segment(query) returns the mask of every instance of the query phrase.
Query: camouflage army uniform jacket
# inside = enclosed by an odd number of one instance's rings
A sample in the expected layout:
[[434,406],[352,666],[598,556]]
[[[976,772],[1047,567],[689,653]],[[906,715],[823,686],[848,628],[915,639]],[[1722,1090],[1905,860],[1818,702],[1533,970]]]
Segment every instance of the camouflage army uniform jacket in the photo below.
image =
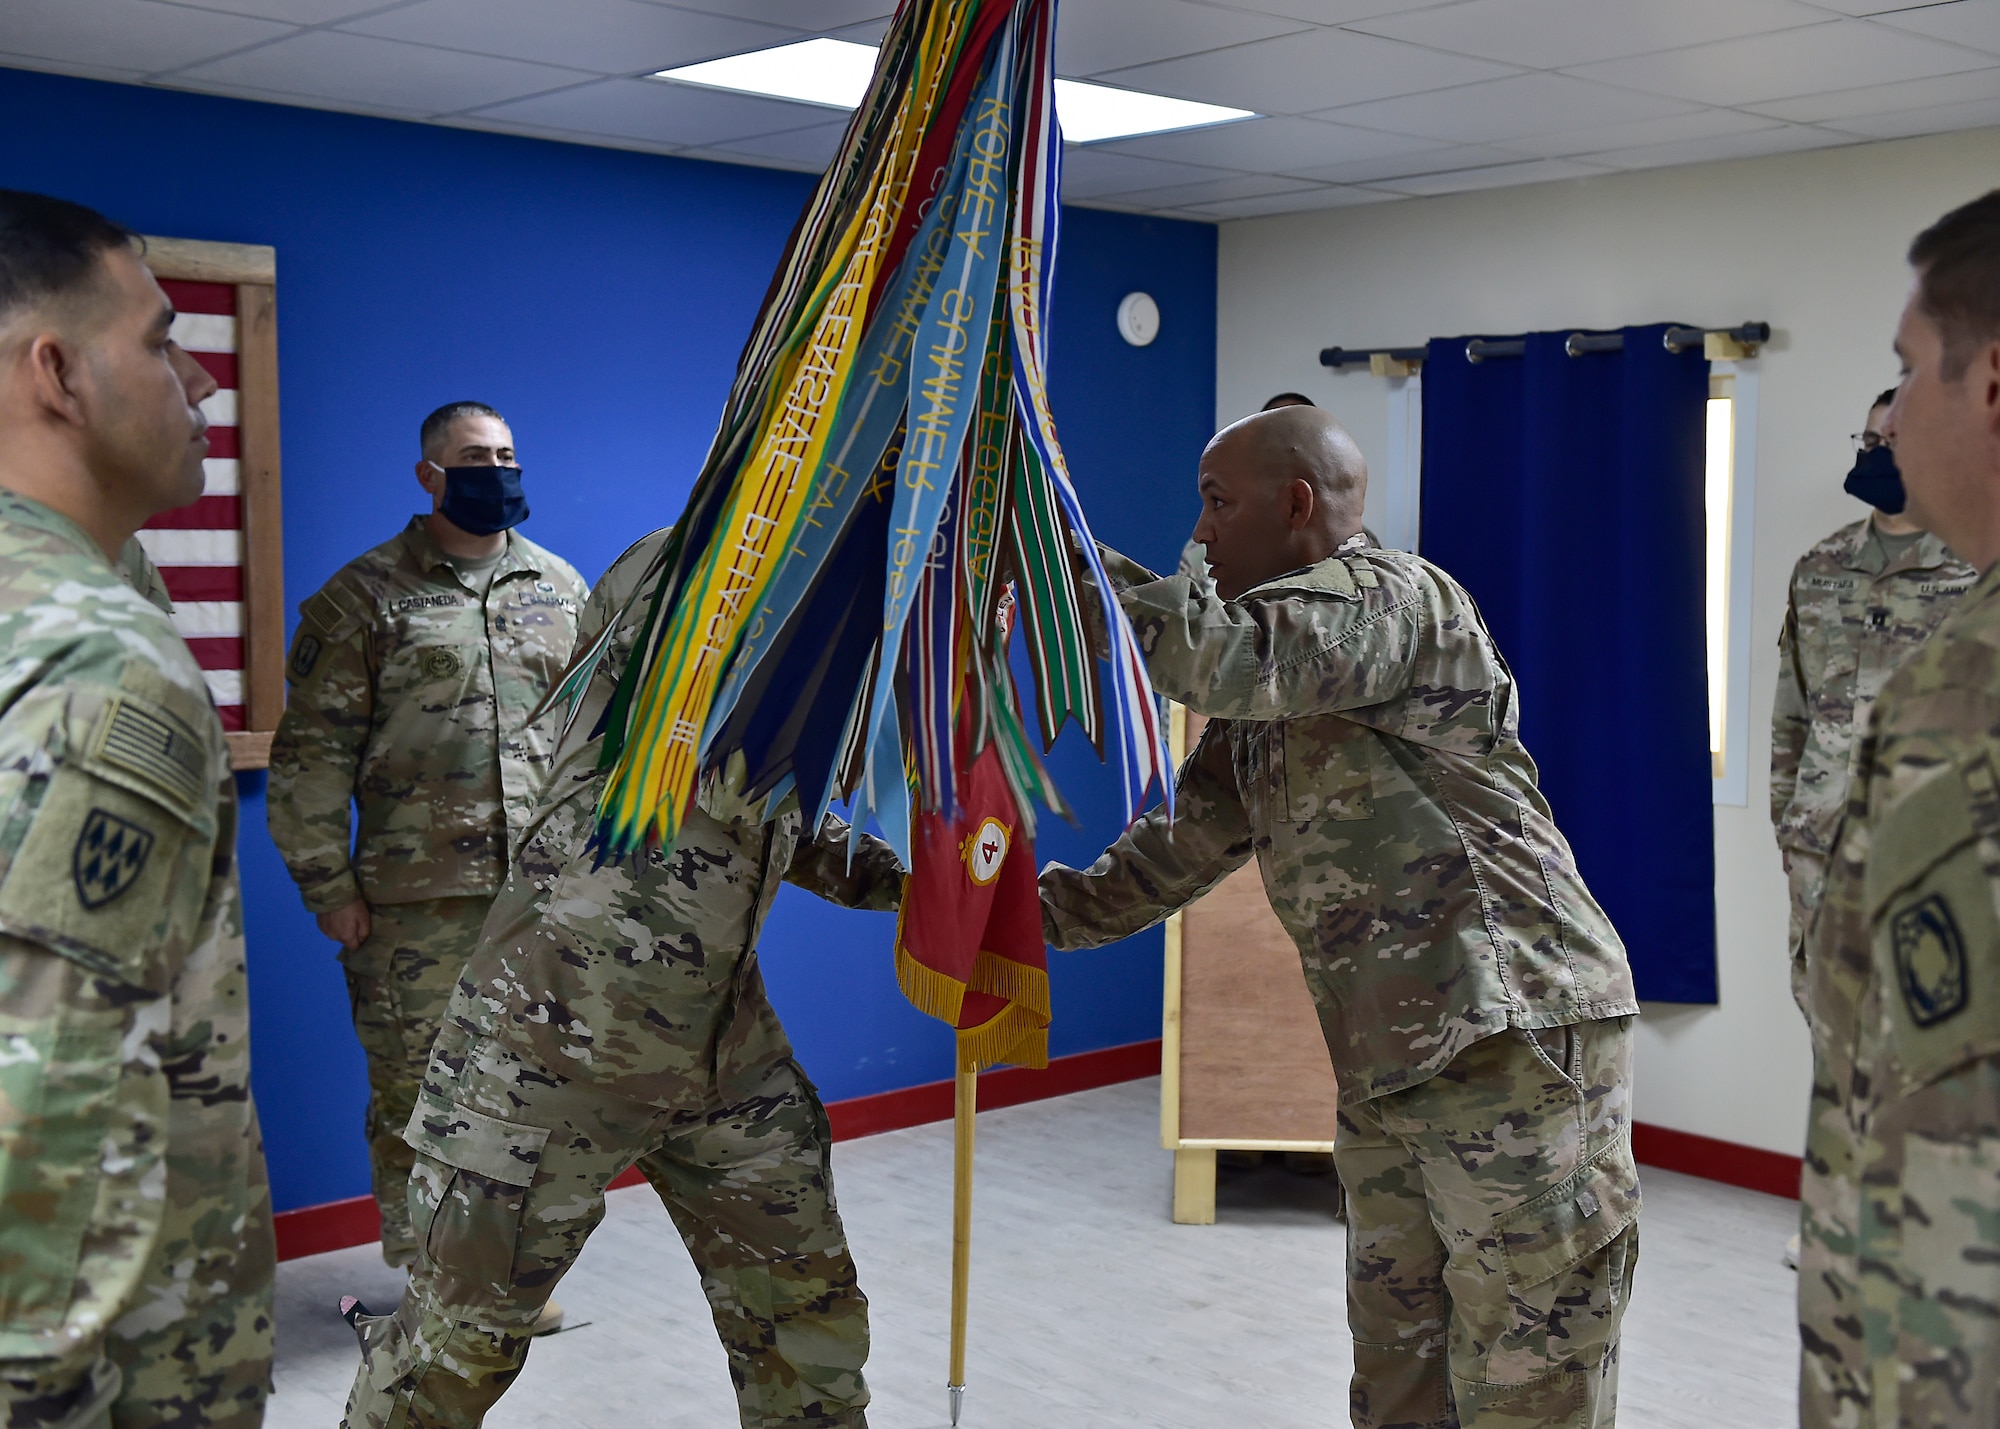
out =
[[1855,1250],[1875,1397],[1873,1425],[1988,1426],[2000,1421],[2000,1217],[2000,890],[2000,565],[1988,571],[1882,688],[1858,762],[1856,785],[1830,861],[1824,901],[1810,930],[1812,1022],[1822,1044],[1821,1068],[1859,1141],[1855,1175],[1862,1204]]
[[[328,912],[363,896],[377,904],[494,893],[536,802],[553,758],[550,728],[527,721],[570,657],[587,587],[571,565],[511,531],[484,599],[464,582],[418,516],[402,533],[346,565],[303,605],[288,664],[289,702],[272,745],[267,810],[272,835],[312,912]],[[349,803],[359,806],[359,834],[354,838]]]
[[621,623],[587,688],[540,807],[453,998],[449,1017],[467,1030],[513,1045],[538,1063],[572,1078],[614,1083],[623,1097],[681,1109],[746,1096],[790,1047],[768,1002],[753,948],[782,880],[848,906],[889,909],[900,900],[903,874],[885,844],[865,838],[849,870],[846,824],[830,815],[816,838],[804,839],[796,799],[787,799],[771,819],[711,783],[684,823],[675,847],[598,865],[589,846],[606,774],[597,768],[603,741],[593,734],[640,632],[645,604],[628,600],[666,534],[660,531],[629,550],[600,581],[583,617],[579,649],[614,619]]
[[0,489],[0,999],[0,1370],[26,1360],[68,1362],[87,1374],[109,1327],[140,1334],[199,1316],[215,1297],[269,1286],[273,1252],[263,1157],[250,1093],[247,991],[235,851],[237,804],[225,738],[197,663],[162,611],[133,590],[79,526],[42,505]]
[[1156,809],[1142,818],[1087,872],[1051,865],[1042,876],[1046,928],[1057,947],[1093,946],[1139,931],[1198,896],[1254,855],[1273,908],[1299,948],[1345,1102],[1378,1097],[1430,1078],[1472,1042],[1510,1027],[1540,1028],[1637,1013],[1635,994],[1622,943],[1587,889],[1537,787],[1535,766],[1519,741],[1515,685],[1468,595],[1444,573],[1414,555],[1369,546],[1359,535],[1326,560],[1226,601],[1178,576],[1162,579],[1109,552],[1106,566],[1146,653],[1156,689],[1211,719],[1179,774],[1177,820]]
[[1922,534],[1893,560],[1888,559],[1871,516],[1835,532],[1801,557],[1791,575],[1772,722],[1771,815],[1780,848],[1824,860],[1847,800],[1856,751],[1874,700],[1894,669],[1926,639],[1978,575],[1931,534]]

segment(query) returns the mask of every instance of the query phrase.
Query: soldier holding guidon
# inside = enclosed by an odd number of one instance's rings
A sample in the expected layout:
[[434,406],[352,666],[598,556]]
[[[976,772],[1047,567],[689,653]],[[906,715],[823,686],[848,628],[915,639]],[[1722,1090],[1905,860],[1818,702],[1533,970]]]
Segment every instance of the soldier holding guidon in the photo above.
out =
[[0,190],[0,647],[8,656],[0,672],[0,1423],[11,1429],[147,1429],[164,1424],[249,1429],[261,1423],[271,1372],[274,1245],[262,1145],[250,1092],[247,995],[235,848],[237,805],[226,740],[199,667],[160,606],[126,583],[151,569],[130,561],[132,533],[148,518],[201,496],[207,424],[197,406],[217,385],[170,337],[173,308],[144,265],[134,235],[85,208],[36,195]]
[[422,424],[416,475],[434,507],[390,540],[348,563],[303,605],[288,664],[289,701],[272,746],[267,811],[271,834],[322,931],[339,944],[371,1087],[365,1126],[386,1262],[405,1267],[416,1257],[405,1193],[414,1155],[402,1138],[446,1005],[548,774],[554,740],[548,728],[528,720],[569,660],[587,585],[569,564],[511,529],[527,516],[511,431],[491,407],[460,401],[434,411]]
[[1041,874],[1046,932],[1057,947],[1092,947],[1145,929],[1256,857],[1272,906],[1298,946],[1341,1090],[1335,1162],[1348,1198],[1348,1313],[1355,1346],[1350,1416],[1357,1429],[1412,1425],[1608,1427],[1615,1417],[1618,1335],[1637,1255],[1639,1188],[1630,1142],[1630,1022],[1638,1007],[1622,943],[1582,882],[1518,738],[1518,692],[1470,597],[1442,571],[1414,556],[1369,545],[1360,525],[1367,470],[1349,435],[1322,410],[1295,406],[1248,417],[1219,433],[1201,457],[1199,523],[1214,586],[1158,576],[1107,552],[1107,567],[1162,693],[1211,718],[1178,775],[1176,818],[1155,808],[1084,872],[1052,864]]
[[1966,558],[1981,574],[1931,636],[1883,685],[1855,769],[1854,789],[1830,859],[1824,899],[1807,933],[1809,1017],[1815,1032],[1815,1100],[1808,1131],[1800,1272],[1801,1421],[1811,1429],[1988,1429],[2000,1420],[2000,771],[2000,189],[1947,214],[1915,240],[1909,255],[1915,279],[1895,340],[1905,373],[1881,427],[1907,488],[1909,516]]
[[521,1370],[541,1308],[603,1217],[608,1183],[635,1163],[664,1201],[697,1264],[748,1429],[779,1425],[865,1427],[867,1314],[832,1192],[829,1122],[768,1001],[754,947],[782,880],[850,906],[895,907],[904,877],[885,844],[865,838],[849,866],[847,825],[830,815],[813,836],[790,796],[775,810],[738,798],[728,780],[706,783],[671,848],[601,862],[592,845],[604,783],[599,722],[637,639],[648,607],[634,595],[666,531],[630,549],[599,582],[583,615],[579,648],[616,623],[474,955],[458,981],[406,1134],[417,1161],[410,1185],[419,1248],[409,1289],[394,1314],[377,1317],[352,1300],[342,1306],[363,1338],[363,1361],[343,1421],[351,1429],[473,1429]]

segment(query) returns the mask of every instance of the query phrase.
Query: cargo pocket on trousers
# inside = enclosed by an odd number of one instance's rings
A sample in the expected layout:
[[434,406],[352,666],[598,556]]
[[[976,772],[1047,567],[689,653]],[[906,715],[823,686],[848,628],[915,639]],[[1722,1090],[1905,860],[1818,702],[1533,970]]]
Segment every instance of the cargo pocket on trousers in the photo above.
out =
[[1495,1230],[1513,1312],[1513,1324],[1492,1348],[1487,1375],[1488,1382],[1522,1384],[1570,1365],[1595,1364],[1604,1346],[1615,1340],[1627,1296],[1633,1250],[1628,1231],[1635,1225],[1642,1197],[1628,1132],[1600,1148],[1572,1177],[1496,1220]]
[[447,1304],[467,1308],[490,1307],[510,1300],[524,1207],[550,1131],[490,1117],[428,1092],[421,1095],[403,1136],[420,1157],[410,1185],[412,1224],[440,1278],[438,1293]]

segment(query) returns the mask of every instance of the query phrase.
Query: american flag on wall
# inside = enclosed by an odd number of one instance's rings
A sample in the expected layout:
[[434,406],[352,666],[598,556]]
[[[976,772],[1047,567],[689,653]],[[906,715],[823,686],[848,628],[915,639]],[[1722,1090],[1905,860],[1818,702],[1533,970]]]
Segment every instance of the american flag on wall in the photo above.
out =
[[201,405],[210,422],[204,494],[191,505],[153,517],[138,534],[145,551],[161,572],[175,607],[174,622],[201,666],[226,730],[245,730],[244,532],[239,468],[237,304],[234,284],[164,280],[160,283],[177,311],[170,336],[214,377],[220,389]]

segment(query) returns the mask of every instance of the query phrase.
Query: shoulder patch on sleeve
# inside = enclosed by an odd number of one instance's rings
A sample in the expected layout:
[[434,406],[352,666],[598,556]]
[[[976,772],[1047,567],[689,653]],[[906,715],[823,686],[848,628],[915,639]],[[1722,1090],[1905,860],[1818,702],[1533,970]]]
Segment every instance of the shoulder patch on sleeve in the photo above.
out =
[[300,611],[303,623],[314,627],[325,641],[343,640],[362,624],[364,617],[328,585],[301,604]]
[[109,700],[91,735],[85,761],[98,772],[150,796],[192,824],[200,822],[213,792],[208,788],[209,756],[204,740],[182,720],[170,712],[125,694]]

